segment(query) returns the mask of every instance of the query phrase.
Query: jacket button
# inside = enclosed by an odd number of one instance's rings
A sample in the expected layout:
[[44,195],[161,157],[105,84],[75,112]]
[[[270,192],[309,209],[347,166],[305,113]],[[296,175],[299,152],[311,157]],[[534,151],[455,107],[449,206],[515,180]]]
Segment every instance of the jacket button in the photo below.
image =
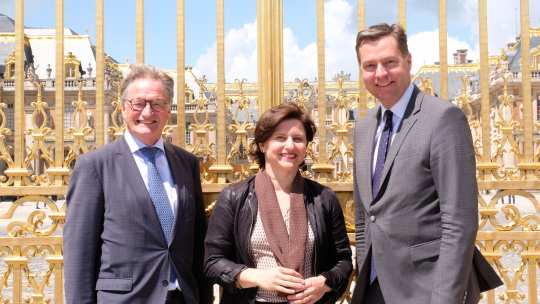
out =
[[371,215],[370,217],[370,221],[373,222],[375,222],[376,218],[374,215]]
[[165,287],[166,287],[170,284],[169,283],[167,280],[163,280],[162,282],[162,286]]

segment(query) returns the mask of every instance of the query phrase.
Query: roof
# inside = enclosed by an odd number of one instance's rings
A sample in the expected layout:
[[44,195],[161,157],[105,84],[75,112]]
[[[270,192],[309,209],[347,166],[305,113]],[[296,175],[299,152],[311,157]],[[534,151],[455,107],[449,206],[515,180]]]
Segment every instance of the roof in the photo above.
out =
[[[472,63],[470,64],[448,64],[448,97],[451,100],[458,96],[462,87],[462,77],[466,75],[469,76],[472,91],[475,92],[479,89],[479,63]],[[435,65],[423,65],[414,76],[415,83],[419,83],[419,78],[428,79],[432,80],[432,87],[438,95],[440,91],[440,85],[439,64]],[[512,72],[520,72],[521,50],[521,42],[518,37],[517,42],[510,44],[510,46],[502,50],[503,54],[508,58],[508,69]],[[530,50],[540,47],[540,28],[530,28]],[[499,56],[490,57],[490,61]]]
[[0,13],[0,33],[11,33],[15,32],[15,23],[13,19],[5,15]]
[[[519,72],[520,70],[521,58],[521,41],[518,41],[515,46],[505,52],[507,54],[508,58],[508,67],[511,72]],[[530,39],[530,50],[534,49],[535,48],[540,45],[540,36],[531,36]]]
[[[449,65],[448,78],[448,98],[451,100],[458,96],[462,87],[462,80],[463,76],[468,76],[473,90],[473,92],[478,85],[479,75],[479,68],[477,64],[465,64],[461,65]],[[440,82],[439,65],[431,65],[429,66],[423,66],[414,76],[416,85],[418,83],[419,78],[431,79],[433,89],[436,94],[440,95]]]
[[[25,33],[28,39],[34,58],[35,71],[40,78],[49,78],[47,70],[50,66],[51,72],[50,77],[55,78],[56,57],[55,48],[56,42],[55,29],[25,29]],[[80,61],[82,70],[86,71],[89,64],[95,72],[96,65],[94,52],[88,35],[79,35],[66,27],[64,30],[64,54],[67,55],[70,51]]]

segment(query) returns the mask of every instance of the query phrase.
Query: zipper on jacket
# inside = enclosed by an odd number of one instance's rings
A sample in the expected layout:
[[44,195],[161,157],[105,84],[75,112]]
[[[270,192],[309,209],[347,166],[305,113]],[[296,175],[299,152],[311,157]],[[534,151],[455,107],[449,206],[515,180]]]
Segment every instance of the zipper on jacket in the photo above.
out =
[[246,246],[245,248],[248,256],[248,260],[250,263],[249,267],[255,267],[255,263],[252,256],[250,248],[251,236],[254,228],[255,222],[255,216],[253,208],[253,201],[252,199],[253,193],[250,191],[247,198],[248,202],[248,205],[251,217],[249,232],[248,236],[244,245]]
[[308,217],[312,217],[313,218],[314,232],[314,248],[313,267],[312,272],[315,277],[319,274],[318,263],[319,238],[319,229],[315,211],[314,210],[315,208],[313,204],[315,203],[314,198],[310,196],[310,199],[307,200],[308,206],[307,210],[309,211],[308,213]]

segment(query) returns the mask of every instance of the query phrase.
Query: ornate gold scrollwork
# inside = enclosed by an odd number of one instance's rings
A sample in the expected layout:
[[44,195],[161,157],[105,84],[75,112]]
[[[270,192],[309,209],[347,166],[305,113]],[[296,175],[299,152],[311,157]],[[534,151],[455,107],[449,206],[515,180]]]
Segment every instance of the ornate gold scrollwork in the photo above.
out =
[[301,107],[306,110],[308,109],[308,104],[312,103],[313,92],[314,88],[310,85],[308,80],[306,79],[296,79],[295,81],[297,85],[297,86],[296,90],[292,91],[294,95],[291,101],[297,104]]
[[[50,287],[54,282],[50,279],[54,276],[62,276],[62,255],[61,243],[57,238],[49,244],[14,245],[14,250],[0,252],[0,256],[4,256],[7,266],[4,270],[0,279],[0,303],[11,303],[3,298],[3,289],[7,287],[15,290],[13,294],[17,294],[23,299],[23,303],[51,303],[56,302],[49,297],[50,291],[45,289]],[[8,285],[9,276],[19,278],[20,285]],[[54,286],[55,292],[55,300],[59,300],[58,296],[61,290],[59,286]],[[32,242],[28,242],[24,239],[19,239],[23,244]]]
[[[504,261],[502,257],[498,257],[493,260],[494,265],[504,283],[505,290],[498,298],[506,303],[521,303],[527,297],[518,288],[519,282],[524,282],[524,273],[526,264],[524,260],[521,260],[515,268],[511,269],[506,265],[511,263]],[[494,246],[494,251],[504,252],[507,254],[511,252],[519,256],[526,250],[527,244],[522,241],[512,241],[502,240],[496,242]]]
[[[536,197],[532,193],[521,190],[500,190],[491,199],[488,209],[493,210],[491,213],[484,213],[484,217],[488,220],[491,225],[499,231],[513,231],[517,230],[528,231],[540,231],[540,218],[538,215],[540,212],[540,205]],[[505,204],[499,208],[495,204],[504,197],[512,197],[514,200],[519,197],[524,207],[526,206],[525,202],[529,203],[528,209],[534,211],[530,214],[526,215],[522,215],[523,212],[513,204]],[[507,222],[505,223],[501,223],[497,215],[500,211]],[[482,207],[480,210],[480,214],[482,214]]]
[[120,89],[121,91],[120,82],[118,81],[114,81],[112,86],[116,91],[115,97],[111,103],[111,106],[113,110],[110,116],[111,118],[111,125],[108,129],[108,133],[112,140],[116,140],[118,138],[123,135],[125,128],[124,122],[122,116],[122,105],[121,94]]
[[[31,178],[32,182],[38,185],[43,185],[48,183],[48,177],[46,174],[40,173],[39,166],[33,166],[32,162],[40,159],[43,160],[45,168],[49,168],[53,164],[53,160],[51,156],[51,150],[45,142],[47,136],[51,134],[52,130],[49,126],[49,116],[47,112],[48,107],[47,103],[43,101],[42,91],[43,89],[43,84],[39,81],[33,81],[33,83],[37,89],[37,94],[36,101],[31,103],[32,108],[34,109],[32,113],[32,127],[25,131],[25,134],[30,136],[32,140],[28,149],[28,153],[24,159],[25,166],[29,168],[34,167],[34,173]],[[55,123],[63,124],[63,120]]]
[[199,87],[199,92],[198,97],[194,100],[195,106],[193,114],[194,123],[189,126],[189,130],[195,133],[194,145],[187,145],[187,149],[201,159],[201,177],[203,182],[210,182],[213,178],[208,170],[215,160],[214,150],[215,144],[210,141],[210,132],[214,130],[214,125],[209,122],[209,101],[205,94],[209,92],[206,86],[207,81],[204,75],[200,78],[196,77],[191,68],[187,68],[187,71],[190,72]]
[[345,202],[345,207],[343,210],[346,225],[346,229],[348,233],[354,233],[355,231],[355,204],[353,199],[351,198]]
[[86,107],[87,102],[83,100],[83,91],[82,89],[83,81],[79,79],[78,94],[78,99],[72,102],[75,111],[72,113],[70,118],[72,127],[67,129],[67,134],[73,138],[73,143],[69,144],[67,156],[64,161],[64,167],[71,168],[74,162],[79,155],[89,151],[88,143],[92,141],[86,138],[95,131],[89,126]]
[[[8,148],[7,142],[7,137],[12,134],[11,130],[7,126],[7,116],[5,112],[7,105],[3,101],[3,80],[0,80],[0,160],[4,162],[8,168],[14,168],[14,163]],[[0,185],[7,185],[11,183],[5,182],[8,180],[7,177],[2,175],[0,178]]]
[[[0,238],[0,256],[5,263],[1,265],[0,286],[0,303],[8,303],[3,297],[3,291],[7,286],[24,299],[24,303],[51,303],[51,299],[47,299],[45,288],[52,285],[51,276],[62,276],[62,243],[60,226],[64,224],[65,212],[65,203],[61,206],[50,198],[45,196],[29,195],[12,202],[3,202],[3,204],[10,204],[0,216],[0,220],[16,219],[7,224],[5,231]],[[57,300],[62,288],[55,284],[55,297]],[[19,220],[21,216],[26,216],[26,220]],[[9,284],[11,276],[13,284]],[[25,297],[30,293],[30,298]]]
[[419,86],[420,90],[427,94],[434,96],[435,96],[435,93],[433,87],[432,80],[429,78],[420,77],[418,78],[419,82]]
[[[498,298],[504,303],[522,303],[527,297],[523,291],[527,289],[536,288],[531,280],[531,276],[528,272],[537,266],[540,259],[540,242],[538,237],[540,232],[540,205],[534,193],[529,191],[521,190],[498,190],[489,200],[489,205],[480,195],[479,202],[480,223],[479,228],[479,237],[477,244],[486,258],[495,267],[504,283],[498,292]],[[528,281],[525,275],[530,276]],[[524,286],[525,281],[529,286]],[[502,201],[506,198],[507,202]]]
[[494,137],[493,141],[495,145],[495,153],[492,157],[493,159],[498,161],[501,166],[500,170],[494,172],[495,179],[516,180],[519,178],[517,166],[521,158],[521,154],[517,140],[515,138],[515,133],[519,123],[513,119],[513,110],[514,96],[508,93],[508,78],[512,76],[507,73],[503,77],[503,94],[498,96],[499,104],[496,110]]
[[[306,113],[310,113],[310,109],[312,109],[315,96],[315,88],[311,85],[307,79],[295,79],[295,83],[293,84],[297,87],[289,89],[289,97],[285,99],[289,102],[295,103],[306,111]],[[316,135],[312,142],[310,142],[307,148],[307,153],[305,163],[309,165],[317,162],[318,158],[316,153],[319,139]],[[303,176],[309,178],[314,178],[314,173],[310,170],[301,171]]]
[[64,223],[65,211],[59,208],[57,204],[54,201],[47,197],[30,195],[31,196],[25,196],[11,203],[11,205],[6,212],[0,215],[0,219],[11,219],[17,210],[23,210],[25,205],[42,203],[44,204],[43,208],[34,210],[29,213],[25,221],[11,221],[6,227],[7,234],[11,237],[22,237],[28,234],[32,236],[51,236],[56,232],[59,226]]
[[354,125],[353,121],[350,116],[352,107],[356,100],[353,96],[348,96],[343,87],[344,79],[340,74],[337,79],[338,91],[337,95],[331,97],[334,101],[333,114],[332,122],[330,128],[336,136],[330,143],[331,148],[329,158],[329,160],[334,162],[336,169],[336,176],[338,181],[343,182],[352,182],[352,168],[353,146],[349,139]]
[[236,181],[241,180],[251,175],[250,168],[250,164],[248,156],[250,147],[250,142],[248,142],[248,135],[251,130],[254,129],[254,125],[250,120],[250,114],[249,112],[251,103],[249,97],[244,94],[244,87],[245,79],[239,80],[235,78],[235,86],[238,90],[238,94],[228,99],[228,110],[231,111],[231,118],[232,122],[227,129],[234,134],[234,141],[227,156],[227,161],[233,168],[233,180]]
[[470,92],[470,80],[468,75],[464,75],[461,79],[462,86],[459,94],[455,99],[457,105],[464,113],[467,119],[470,128],[473,141],[473,145],[476,157],[479,158],[482,156],[482,142],[481,135],[482,131],[481,126],[479,119],[474,112],[472,106],[471,107],[472,99]]
[[459,95],[455,98],[457,105],[464,113],[467,118],[468,122],[474,119],[474,115],[473,110],[471,106],[470,85],[470,81],[469,76],[465,75],[461,77],[462,86]]

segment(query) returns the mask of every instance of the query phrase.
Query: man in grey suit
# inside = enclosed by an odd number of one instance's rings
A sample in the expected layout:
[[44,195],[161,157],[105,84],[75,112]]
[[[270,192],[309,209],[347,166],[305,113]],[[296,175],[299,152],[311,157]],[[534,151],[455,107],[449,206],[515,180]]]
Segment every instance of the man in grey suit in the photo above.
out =
[[206,229],[198,162],[197,158],[180,148],[164,142],[161,136],[170,114],[170,106],[174,92],[174,82],[168,75],[150,66],[134,64],[121,85],[122,113],[127,129],[121,138],[93,152],[81,156],[77,161],[71,179],[67,196],[68,207],[64,232],[65,292],[66,303],[171,303],[206,304],[212,301],[211,285],[203,278],[203,243]]
[[499,286],[502,282],[474,245],[478,226],[477,188],[475,172],[475,159],[471,136],[467,121],[460,109],[448,102],[422,93],[410,82],[411,59],[404,30],[398,25],[378,24],[358,33],[356,51],[366,89],[381,102],[356,124],[354,134],[355,148],[354,183],[356,219],[356,247],[358,276],[352,303],[388,303],[413,304],[436,303],[441,304],[478,303],[480,292]]

